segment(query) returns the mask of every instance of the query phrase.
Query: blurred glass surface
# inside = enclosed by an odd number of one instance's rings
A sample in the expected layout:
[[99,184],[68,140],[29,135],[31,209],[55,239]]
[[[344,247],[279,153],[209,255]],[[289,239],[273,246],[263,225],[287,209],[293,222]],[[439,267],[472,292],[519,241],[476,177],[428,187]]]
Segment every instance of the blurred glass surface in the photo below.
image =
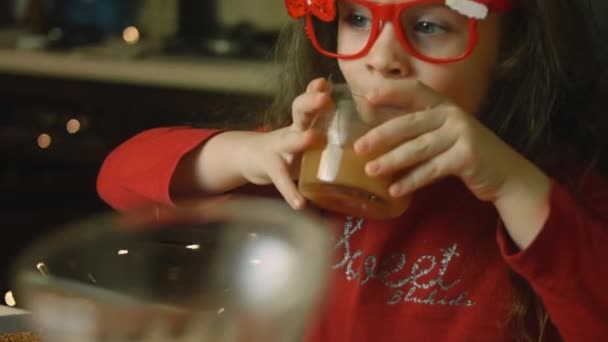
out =
[[47,342],[148,341],[296,341],[302,338],[309,314],[323,291],[327,272],[330,241],[327,227],[318,219],[292,210],[282,202],[258,198],[222,198],[189,203],[176,208],[152,208],[125,215],[105,214],[72,223],[34,242],[19,257],[13,272],[14,291],[20,305],[32,312],[34,330]]

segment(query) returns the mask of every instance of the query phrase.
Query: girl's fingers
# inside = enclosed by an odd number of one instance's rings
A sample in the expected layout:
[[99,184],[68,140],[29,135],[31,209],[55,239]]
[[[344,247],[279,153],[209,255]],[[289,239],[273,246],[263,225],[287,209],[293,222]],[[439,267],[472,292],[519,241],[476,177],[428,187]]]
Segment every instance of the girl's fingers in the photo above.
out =
[[305,205],[305,199],[299,192],[284,162],[281,158],[278,158],[273,161],[273,165],[270,165],[268,174],[271,180],[277,189],[292,208],[297,209],[302,209]]
[[296,130],[305,130],[310,128],[314,120],[320,112],[332,110],[333,105],[330,94],[326,92],[307,92],[297,97],[292,104],[292,114],[293,122],[292,127]]
[[410,170],[402,177],[393,183],[389,188],[390,195],[394,197],[399,197],[411,193],[447,176],[452,173],[450,167],[451,163],[449,153],[448,151],[444,151],[443,153],[418,165]]
[[272,144],[277,148],[280,153],[285,153],[292,154],[299,153],[303,151],[312,145],[320,139],[312,130],[307,130],[303,132],[300,131],[284,130],[284,134],[278,134]]
[[324,78],[317,78],[309,83],[305,93],[297,97],[294,101],[292,105],[293,128],[297,130],[305,130],[309,128],[319,112],[325,110],[330,110],[332,106],[330,91],[331,89],[331,83]]
[[413,167],[432,159],[452,147],[457,142],[457,136],[446,129],[439,129],[421,135],[413,139],[402,144],[378,158],[367,163],[365,170],[368,175],[374,176],[390,174]]
[[313,80],[309,83],[307,87],[306,92],[327,92],[330,90],[331,86],[330,82],[325,78],[318,78]]
[[363,155],[374,155],[390,149],[402,143],[407,140],[414,138],[422,134],[439,129],[445,123],[446,117],[437,107],[433,109],[415,112],[402,115],[383,123],[369,131],[362,137],[355,142],[354,148],[357,153]]

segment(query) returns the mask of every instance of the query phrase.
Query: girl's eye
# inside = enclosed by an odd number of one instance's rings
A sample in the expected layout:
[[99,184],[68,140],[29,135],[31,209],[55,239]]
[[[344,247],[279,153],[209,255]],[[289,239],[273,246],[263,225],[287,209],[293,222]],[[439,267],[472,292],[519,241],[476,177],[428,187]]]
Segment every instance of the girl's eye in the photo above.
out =
[[430,35],[434,35],[443,33],[447,32],[447,29],[440,25],[427,21],[418,21],[414,26],[414,31],[424,34]]
[[353,27],[360,28],[364,28],[369,26],[370,24],[370,19],[364,16],[359,14],[353,13],[354,14],[349,14],[345,19],[347,23]]

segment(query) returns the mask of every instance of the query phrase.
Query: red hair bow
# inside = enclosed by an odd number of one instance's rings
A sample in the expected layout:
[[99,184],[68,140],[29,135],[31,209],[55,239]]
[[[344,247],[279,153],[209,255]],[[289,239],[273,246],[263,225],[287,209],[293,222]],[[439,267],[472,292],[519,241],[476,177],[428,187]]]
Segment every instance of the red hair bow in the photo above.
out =
[[289,15],[293,18],[299,18],[307,15],[312,14],[324,21],[329,22],[335,19],[336,13],[336,7],[335,0],[285,0],[285,4]]

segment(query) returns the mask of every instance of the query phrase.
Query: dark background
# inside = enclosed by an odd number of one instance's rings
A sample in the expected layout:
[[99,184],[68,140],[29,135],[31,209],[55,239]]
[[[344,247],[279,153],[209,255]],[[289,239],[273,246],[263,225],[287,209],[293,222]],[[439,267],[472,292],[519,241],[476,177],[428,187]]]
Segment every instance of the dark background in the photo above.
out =
[[[3,114],[0,118],[0,151],[3,161],[0,170],[0,216],[2,220],[2,236],[0,240],[0,269],[5,271],[11,259],[28,240],[65,222],[106,210],[111,210],[98,198],[95,188],[96,175],[105,156],[122,141],[144,129],[158,126],[194,123],[209,126],[219,125],[225,117],[221,114],[227,111],[235,115],[264,106],[266,98],[245,94],[231,94],[202,91],[186,91],[112,84],[6,75],[0,75],[0,102],[3,108]],[[37,146],[36,138],[40,132],[48,132],[53,140],[49,149],[42,149]],[[82,124],[81,131],[73,135],[66,131],[65,126],[68,118],[78,118]],[[7,279],[5,274],[2,279],[2,287],[7,288]]]
[[[232,120],[263,109],[269,101],[268,96],[234,91],[220,91],[212,88],[195,90],[26,75],[0,71],[0,208],[0,304],[4,304],[4,295],[10,288],[8,271],[15,255],[31,240],[70,221],[91,216],[111,209],[98,198],[95,185],[97,173],[106,155],[120,143],[137,133],[148,128],[178,124],[219,125],[228,119]],[[31,8],[31,17],[24,22],[19,22],[14,18],[8,1],[0,2],[0,29],[19,29],[29,33],[46,33],[57,27],[62,28],[64,35],[46,48],[54,53],[69,53],[78,48],[97,45],[106,37],[119,35],[122,27],[132,24],[136,1],[97,0],[97,8],[83,6],[86,1],[74,0],[55,0],[53,8],[48,7],[49,1],[30,1],[40,8]],[[180,16],[178,32],[167,40],[165,54],[170,57],[209,58],[260,60],[268,59],[276,32],[257,32],[250,23],[244,23],[256,36],[248,36],[247,40],[258,39],[255,51],[248,50],[239,37],[235,28],[222,26],[213,15],[215,1],[180,0],[179,6]],[[207,42],[220,36],[244,47],[222,55],[207,48]],[[78,119],[83,127],[76,135],[66,132],[66,121],[72,118]],[[43,132],[51,135],[53,144],[47,149],[41,149],[37,144],[37,137]]]

